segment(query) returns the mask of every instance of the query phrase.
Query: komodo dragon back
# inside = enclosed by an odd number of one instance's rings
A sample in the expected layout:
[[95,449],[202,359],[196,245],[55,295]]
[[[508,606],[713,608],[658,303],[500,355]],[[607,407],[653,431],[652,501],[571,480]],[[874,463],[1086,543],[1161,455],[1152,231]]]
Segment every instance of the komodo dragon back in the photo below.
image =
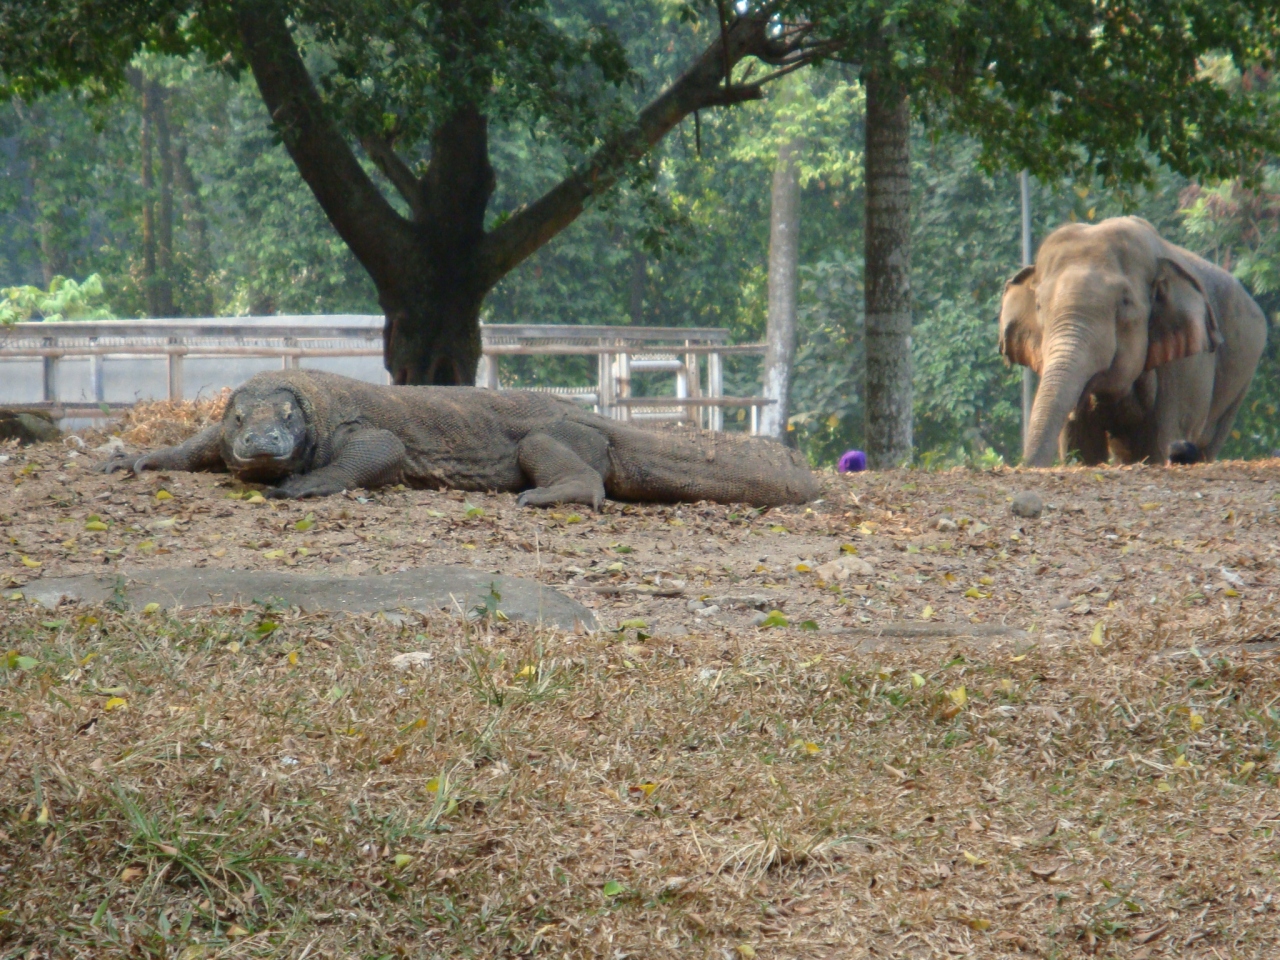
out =
[[772,440],[689,430],[653,431],[608,421],[613,471],[609,485],[611,495],[621,499],[675,502],[704,500],[771,506],[806,503],[820,496],[820,484],[798,452]]

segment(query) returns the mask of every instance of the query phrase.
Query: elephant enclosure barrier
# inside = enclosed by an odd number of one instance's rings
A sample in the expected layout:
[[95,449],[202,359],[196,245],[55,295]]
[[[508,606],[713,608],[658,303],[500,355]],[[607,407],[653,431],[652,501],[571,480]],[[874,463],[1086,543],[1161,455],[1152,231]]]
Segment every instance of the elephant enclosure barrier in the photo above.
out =
[[[259,371],[278,367],[324,369],[372,382],[389,382],[382,364],[383,317],[366,315],[26,323],[0,327],[0,406],[40,411],[58,419],[85,420],[108,416],[142,399],[190,399],[236,385]],[[749,431],[757,432],[760,408],[773,401],[761,396],[725,396],[724,358],[735,355],[764,355],[764,344],[729,344],[726,329],[522,324],[481,324],[483,353],[477,372],[477,386],[504,390],[501,361],[518,357],[596,357],[595,386],[555,386],[535,381],[519,387],[566,396],[616,420],[684,421],[715,431],[724,430],[726,408],[749,411]],[[645,386],[662,391],[657,395],[642,395],[636,378],[645,377]],[[673,382],[656,383],[651,375],[672,376]]]

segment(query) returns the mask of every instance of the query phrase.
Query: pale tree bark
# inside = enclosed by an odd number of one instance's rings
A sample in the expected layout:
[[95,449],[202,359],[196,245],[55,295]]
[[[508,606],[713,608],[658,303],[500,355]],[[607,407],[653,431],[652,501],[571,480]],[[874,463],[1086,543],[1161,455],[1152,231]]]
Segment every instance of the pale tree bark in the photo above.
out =
[[143,192],[142,215],[143,281],[148,317],[160,317],[156,296],[156,277],[157,269],[155,224],[154,179],[154,111],[153,107],[154,87],[149,81],[141,80],[142,104],[140,148],[141,152],[141,184]]
[[869,468],[884,469],[898,466],[911,457],[913,446],[910,263],[910,227],[909,108],[905,91],[872,69],[863,76],[866,90],[865,149],[865,360],[865,442]]
[[157,158],[159,162],[159,187],[158,220],[156,227],[156,311],[155,316],[174,317],[177,313],[173,293],[174,258],[173,253],[174,201],[174,169],[168,112],[167,91],[160,83],[153,83],[153,103]]
[[768,307],[763,395],[775,402],[763,408],[760,424],[760,434],[782,441],[787,440],[790,411],[790,394],[797,339],[797,280],[800,224],[800,197],[798,157],[804,145],[800,139],[792,139],[779,146],[772,182],[768,279]]

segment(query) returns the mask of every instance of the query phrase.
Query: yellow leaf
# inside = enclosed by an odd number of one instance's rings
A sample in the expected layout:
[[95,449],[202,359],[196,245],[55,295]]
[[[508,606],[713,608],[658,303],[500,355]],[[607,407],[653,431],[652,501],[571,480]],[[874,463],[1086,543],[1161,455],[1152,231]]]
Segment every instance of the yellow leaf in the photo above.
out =
[[411,855],[402,853],[395,855],[394,860],[395,866],[400,869],[407,867],[412,862],[413,858]]
[[295,666],[298,664],[299,660],[298,653],[295,651],[290,651],[287,658],[290,665]]
[[1236,590],[1232,588],[1228,587],[1223,592],[1225,596],[1235,598],[1240,596],[1240,593]]
[[744,943],[738,945],[736,948],[736,952],[745,960],[753,960],[757,955],[753,947],[749,944]]
[[839,416],[836,414],[831,414],[825,422],[829,429],[834,430],[839,426]]
[[[967,918],[962,921],[971,929],[981,932],[987,931],[991,926],[991,921],[986,919],[974,918]],[[984,863],[987,861],[981,861]]]
[[241,937],[249,935],[250,931],[243,927],[237,924],[232,924],[227,930],[227,937]]
[[969,851],[962,851],[963,856],[967,862],[976,867],[987,865],[989,860],[980,858]]
[[1191,712],[1189,719],[1190,730],[1194,733],[1198,732],[1205,726],[1205,720],[1203,715],[1195,712]]
[[226,645],[226,649],[233,654],[240,652],[241,646],[238,641],[232,641]]
[[769,528],[772,532],[779,533],[784,533],[788,532],[786,527],[779,524],[772,524]]
[[1094,479],[1100,482],[1104,480],[1104,476],[1100,473],[1095,472],[1093,475]]
[[1177,768],[1189,768],[1191,765],[1184,755],[1181,754],[1174,758],[1173,766]]
[[913,688],[919,689],[923,687],[926,681],[924,676],[913,671],[910,676]]
[[91,520],[85,523],[85,529],[89,531],[104,531],[108,530],[108,525],[100,520]]
[[1021,654],[1023,655],[1014,656],[1009,658],[1009,662],[1016,663],[1022,662],[1026,660],[1029,654]]
[[315,518],[313,513],[308,513],[305,517],[294,524],[295,530],[302,532],[312,529],[315,525]]
[[953,582],[957,579],[954,573],[948,572],[943,574],[943,579],[947,582]]
[[802,747],[806,753],[810,755],[815,755],[821,752],[821,747],[817,743],[811,742],[805,742]]
[[156,602],[152,602],[145,605],[143,612],[144,615],[150,615],[156,613],[160,608],[160,604]]
[[439,791],[440,787],[440,781],[438,777],[433,777],[428,780],[425,785],[425,789],[429,792],[435,793]]
[[41,566],[41,562],[24,555],[21,557],[21,561],[24,566],[31,568],[37,568]]
[[798,563],[795,567],[796,572],[805,573],[811,572],[811,568],[808,564],[802,563]]
[[629,789],[642,793],[646,797],[650,796],[657,790],[657,784],[650,782],[644,782]]
[[984,576],[979,579],[980,584],[988,586],[993,585],[994,581],[990,576]]
[[1160,502],[1146,502],[1141,504],[1140,505],[1140,509],[1144,511],[1152,511],[1160,506]]
[[537,670],[535,666],[531,665],[527,665],[515,675],[519,678],[536,678]]
[[173,495],[166,490],[160,488],[155,495],[155,499],[158,501],[173,500]]
[[849,554],[857,554],[857,548],[852,544],[846,543],[841,545],[840,549],[842,553]]
[[965,686],[961,686],[948,692],[948,696],[957,707],[964,707],[967,702],[967,692]]
[[1104,625],[1102,621],[1098,621],[1095,625],[1090,636],[1089,640],[1091,644],[1097,647],[1102,647],[1104,644]]
[[105,702],[103,710],[109,712],[118,709],[126,709],[128,704],[126,699],[121,697],[112,697]]
[[285,551],[282,549],[274,549],[263,552],[263,557],[269,559],[282,559],[285,555]]
[[1238,771],[1238,775],[1243,778],[1249,776],[1257,766],[1254,761],[1248,761],[1241,765]]
[[245,498],[245,502],[252,504],[258,504],[265,503],[266,501],[261,492],[254,490]]
[[227,552],[226,548],[219,548],[211,551],[211,555],[215,558],[221,558],[226,556]]
[[972,599],[983,599],[989,597],[989,594],[986,594],[980,591],[975,587],[971,587],[965,592],[964,597]]
[[934,614],[934,610],[931,605],[926,605],[921,613],[921,620],[930,620]]
[[871,522],[864,522],[859,525],[859,532],[865,535],[874,535],[878,524]]
[[43,826],[48,824],[50,817],[50,813],[47,801],[42,804],[35,822],[38,826]]

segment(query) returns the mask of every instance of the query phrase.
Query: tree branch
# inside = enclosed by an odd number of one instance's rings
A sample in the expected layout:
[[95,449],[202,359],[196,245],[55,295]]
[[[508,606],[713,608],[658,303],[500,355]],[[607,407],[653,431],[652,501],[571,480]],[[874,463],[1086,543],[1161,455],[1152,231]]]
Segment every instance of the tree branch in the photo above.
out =
[[269,0],[242,0],[235,5],[236,24],[240,42],[263,99],[292,159],[336,230],[370,274],[378,288],[394,284],[413,248],[409,222],[398,214],[362,168],[346,140],[325,114],[324,106],[296,46],[280,6]]
[[485,238],[482,257],[485,281],[491,286],[581,215],[587,199],[612,187],[629,163],[647,152],[689,114],[708,107],[726,106],[763,97],[760,83],[730,85],[726,72],[751,55],[769,64],[789,67],[809,62],[820,52],[805,43],[809,30],[802,28],[784,31],[782,37],[771,37],[767,11],[736,18],[681,77],[641,111],[636,124],[600,147],[585,163],[536,201],[522,208]]
[[410,207],[414,220],[420,220],[423,212],[423,186],[422,182],[396,152],[392,143],[384,137],[368,135],[361,139],[361,144],[368,155],[392,184]]

